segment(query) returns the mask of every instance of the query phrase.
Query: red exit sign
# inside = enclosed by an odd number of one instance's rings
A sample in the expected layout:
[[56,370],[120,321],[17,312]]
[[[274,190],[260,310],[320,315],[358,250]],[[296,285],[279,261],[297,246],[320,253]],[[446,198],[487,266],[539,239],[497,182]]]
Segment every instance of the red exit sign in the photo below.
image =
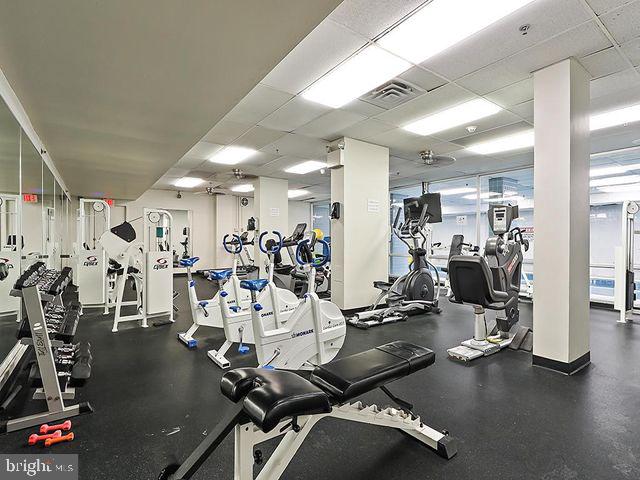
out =
[[26,203],[36,203],[38,202],[38,198],[37,194],[23,194],[23,201]]
[[104,200],[106,204],[110,206],[111,207],[113,206],[114,202],[114,200],[110,198],[105,198]]

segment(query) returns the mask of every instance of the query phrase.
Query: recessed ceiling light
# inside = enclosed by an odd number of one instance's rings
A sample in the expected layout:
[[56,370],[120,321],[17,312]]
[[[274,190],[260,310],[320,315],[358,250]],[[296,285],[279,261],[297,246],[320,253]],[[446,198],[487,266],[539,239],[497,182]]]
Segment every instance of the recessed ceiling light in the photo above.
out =
[[410,68],[411,64],[374,45],[369,45],[358,52],[321,78],[301,94],[303,98],[334,108],[338,108],[359,97]]
[[478,98],[428,116],[404,126],[403,129],[421,135],[430,135],[437,132],[444,131],[457,126],[463,125],[469,122],[490,116],[502,110],[499,106],[482,98]]
[[477,191],[476,188],[466,187],[461,187],[459,188],[455,188],[445,189],[433,192],[431,193],[438,193],[443,196],[458,195],[463,194],[474,193]]
[[604,186],[598,188],[598,191],[605,193],[619,193],[636,192],[640,195],[640,184],[625,184],[627,185]]
[[534,130],[527,130],[529,131],[522,132],[469,146],[466,149],[472,152],[485,155],[513,150],[528,148],[534,146]]
[[636,183],[640,182],[640,175],[626,175],[624,176],[611,177],[593,180],[590,181],[590,187],[594,187],[607,186],[627,184]]
[[182,177],[174,182],[174,186],[182,188],[193,188],[204,183],[203,179],[192,177]]
[[489,1],[467,0],[433,0],[380,39],[378,43],[386,49],[414,63],[419,64],[489,26],[499,20],[533,1],[534,0],[493,0]]
[[611,127],[640,121],[640,104],[615,110],[592,116],[590,126],[592,131],[598,130]]
[[239,185],[236,185],[232,187],[231,186],[231,191],[236,192],[246,193],[254,191],[254,186],[251,184],[243,184]]
[[292,190],[288,190],[288,198],[292,199],[307,195],[309,194],[309,191],[301,189],[290,189]]
[[299,174],[305,174],[325,168],[327,163],[313,160],[311,160],[296,164],[284,170],[288,173]]
[[235,146],[227,146],[209,158],[209,161],[220,164],[231,165],[235,165],[257,153],[257,151],[251,148]]

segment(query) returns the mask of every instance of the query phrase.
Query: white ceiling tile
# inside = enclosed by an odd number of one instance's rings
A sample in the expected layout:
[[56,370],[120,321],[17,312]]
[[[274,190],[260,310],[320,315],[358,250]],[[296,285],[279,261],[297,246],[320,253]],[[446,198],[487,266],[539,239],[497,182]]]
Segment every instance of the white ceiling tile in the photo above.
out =
[[294,130],[316,118],[330,110],[330,108],[307,100],[299,96],[296,97],[261,121],[259,125],[275,130],[279,130],[289,132]]
[[510,107],[509,110],[524,119],[528,121],[533,122],[534,116],[534,100],[529,100],[531,101],[526,102]]
[[218,144],[202,141],[195,144],[185,155],[186,159],[187,158],[199,159],[201,164],[203,160],[206,160],[223,147]]
[[[589,12],[583,6],[580,0],[539,0],[524,7],[487,28],[423,63],[423,66],[452,80],[475,71],[523,50],[589,20]],[[518,28],[524,24],[530,24],[531,27],[526,35],[522,35]]]
[[176,163],[176,166],[179,167],[189,169],[195,168],[202,164],[204,160],[200,158],[190,157],[186,156]]
[[372,136],[367,140],[373,143],[389,147],[392,151],[394,155],[404,158],[413,160],[418,158],[418,153],[423,150],[427,150],[434,145],[440,143],[440,140],[432,137],[416,135],[401,129],[397,128],[392,130]]
[[305,159],[321,159],[326,157],[326,148],[327,142],[323,140],[298,134],[287,134],[273,143],[263,148],[262,151],[285,156],[289,155],[301,157]]
[[325,114],[318,118],[295,130],[295,133],[331,140],[335,139],[339,136],[341,131],[367,118],[365,116],[352,112],[344,110],[336,109]]
[[487,99],[505,108],[513,106],[533,99],[533,78],[531,77],[516,83],[490,93],[486,95]]
[[[472,125],[477,127],[476,134],[515,123],[520,122],[520,118],[515,114],[505,110],[493,115],[470,123]],[[466,129],[466,125],[462,125],[443,132],[440,132],[433,134],[440,139],[448,141],[455,141],[458,139],[471,135]]]
[[532,128],[531,125],[524,122],[519,122],[513,124],[467,136],[463,138],[457,139],[455,143],[465,147],[479,143],[492,140],[492,139],[520,132]]
[[361,140],[365,140],[387,131],[392,130],[394,126],[387,124],[376,119],[372,118],[373,119],[367,119],[345,129],[341,132],[344,136]]
[[282,137],[286,132],[275,130],[260,126],[255,126],[236,140],[233,145],[236,145],[256,149],[260,149]]
[[211,143],[216,143],[222,145],[226,145],[232,142],[253,127],[253,125],[239,123],[223,119],[203,137],[203,141]]
[[481,69],[474,72],[455,81],[460,85],[473,91],[480,95],[484,95],[490,92],[498,90],[529,78],[530,72],[512,64],[512,59],[507,59]]
[[452,84],[448,84],[423,95],[386,112],[377,115],[376,118],[386,123],[398,126],[403,126],[410,122],[451,106],[470,100],[475,96],[461,88]]
[[290,93],[286,93],[265,85],[259,84],[254,88],[226,115],[223,119],[245,124],[255,124],[276,110],[283,105],[293,97]]
[[370,117],[384,112],[385,109],[359,99],[356,99],[340,108],[340,109],[357,113],[366,117]]
[[591,137],[591,152],[600,152],[612,150],[629,147],[634,145],[634,141],[639,139],[640,133],[636,123],[626,127],[622,126],[604,130],[598,132],[594,132]]
[[621,108],[640,103],[640,76],[639,74],[637,84],[633,87],[623,90],[618,90],[607,95],[601,96],[591,100],[591,111],[594,113],[599,113],[605,111],[613,110],[617,108]]
[[620,44],[628,42],[635,38],[640,36],[640,2],[636,1],[628,4],[621,8],[615,10],[600,17],[600,18],[609,31]]
[[580,59],[580,61],[587,71],[591,74],[593,78],[598,78],[622,71],[630,67],[628,64],[613,46],[606,49],[586,56]]
[[629,89],[637,86],[640,78],[638,72],[634,69],[628,69],[628,70],[597,79],[593,80],[591,83],[591,99],[593,99]]
[[414,66],[399,76],[399,78],[411,83],[427,91],[430,91],[443,85],[447,82],[438,76],[426,71],[418,66]]
[[189,173],[189,169],[183,168],[179,168],[173,167],[168,170],[163,177],[166,178],[180,178],[188,174]]
[[373,39],[424,3],[427,0],[345,0],[330,14],[329,18],[371,39]]
[[640,66],[640,37],[635,39],[622,45],[622,49],[624,53],[630,60],[634,66]]
[[635,1],[637,0],[586,0],[587,2],[595,12],[598,16],[611,10],[619,8],[624,5]]
[[341,26],[329,20],[324,20],[297,46],[263,79],[262,83],[293,94],[297,94],[359,49],[366,43],[364,39]]

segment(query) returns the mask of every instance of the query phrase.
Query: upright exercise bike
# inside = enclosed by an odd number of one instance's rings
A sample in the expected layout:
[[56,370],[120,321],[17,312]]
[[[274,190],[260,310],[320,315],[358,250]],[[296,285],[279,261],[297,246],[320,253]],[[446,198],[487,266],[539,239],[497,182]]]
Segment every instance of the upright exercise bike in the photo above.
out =
[[[305,369],[313,369],[315,365],[324,364],[334,359],[344,343],[346,328],[344,316],[338,307],[330,301],[320,299],[314,291],[307,292],[284,323],[278,310],[268,297],[263,301],[258,302],[258,294],[269,284],[267,279],[241,280],[241,287],[251,291],[251,314],[257,358],[260,367],[292,370]],[[331,260],[329,255],[314,256],[310,240],[306,239],[299,243],[296,250],[296,260],[307,272],[309,285],[315,285],[316,268],[321,267]],[[324,245],[323,251],[328,251],[328,245]],[[270,328],[266,322],[272,323],[274,327]]]
[[[357,313],[348,320],[349,324],[363,329],[394,322],[406,320],[409,314],[429,313],[427,312],[440,313],[439,300],[441,285],[438,269],[428,259],[427,254],[431,247],[431,228],[429,224],[442,222],[440,193],[428,193],[418,197],[404,199],[403,210],[398,208],[392,228],[394,235],[407,246],[412,259],[410,271],[392,282],[378,281],[374,282],[374,286],[379,289],[380,293],[372,306],[367,310]],[[404,221],[400,223],[400,215],[404,210]],[[386,300],[387,307],[378,308]],[[435,273],[435,282],[431,273]]]
[[178,334],[178,339],[191,348],[197,347],[197,341],[193,336],[200,326],[218,328],[224,327],[220,306],[220,296],[223,291],[228,304],[248,311],[249,303],[249,296],[247,292],[240,288],[240,280],[237,274],[239,259],[244,247],[239,235],[227,235],[223,239],[223,248],[233,256],[232,269],[216,269],[208,271],[208,280],[218,281],[218,291],[211,299],[199,300],[196,291],[196,284],[192,277],[192,269],[200,257],[194,257],[180,260],[179,265],[187,269],[187,277],[189,297],[193,323],[191,327],[185,332]]

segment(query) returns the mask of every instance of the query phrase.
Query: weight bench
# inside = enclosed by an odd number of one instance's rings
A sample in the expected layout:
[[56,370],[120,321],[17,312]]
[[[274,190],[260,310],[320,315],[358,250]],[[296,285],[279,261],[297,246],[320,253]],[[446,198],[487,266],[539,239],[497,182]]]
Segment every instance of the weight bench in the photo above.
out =
[[[456,441],[445,431],[441,433],[427,426],[411,411],[413,406],[390,393],[386,384],[412,374],[433,364],[436,357],[431,350],[402,341],[396,341],[315,368],[308,379],[292,371],[252,368],[240,368],[226,372],[221,381],[221,392],[234,403],[233,407],[181,465],[170,465],[161,472],[159,480],[189,480],[233,429],[235,436],[235,480],[253,480],[253,466],[264,462],[261,450],[254,451],[255,446],[273,438],[284,435],[276,449],[263,466],[256,480],[274,480],[280,477],[315,424],[325,417],[330,417],[397,429],[431,448],[444,458],[451,459],[457,452]],[[361,402],[349,403],[352,399],[380,387],[400,408],[380,408],[375,405],[366,405]]]

